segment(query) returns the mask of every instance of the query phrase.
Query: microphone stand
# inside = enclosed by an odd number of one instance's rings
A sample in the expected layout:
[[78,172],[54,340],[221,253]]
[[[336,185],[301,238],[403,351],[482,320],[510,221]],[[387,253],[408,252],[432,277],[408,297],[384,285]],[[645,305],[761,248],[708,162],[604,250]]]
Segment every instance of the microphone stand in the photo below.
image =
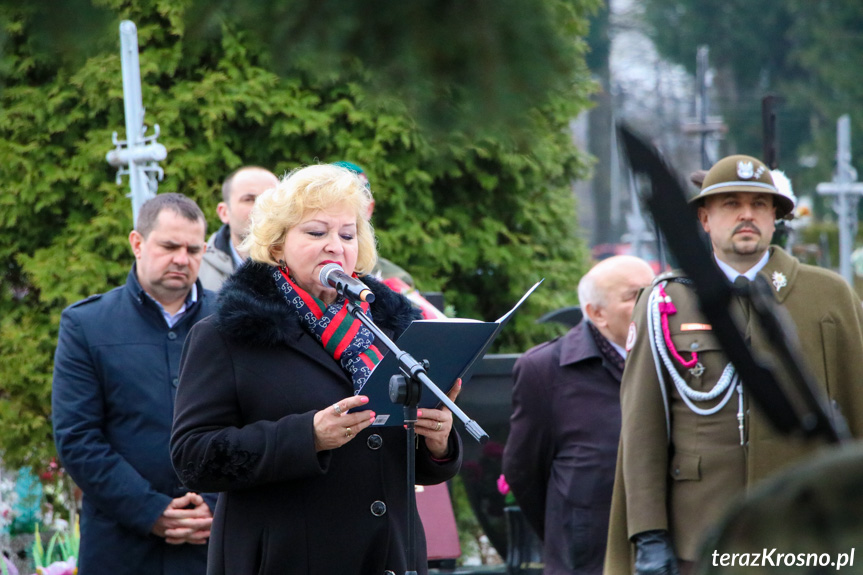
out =
[[402,403],[404,407],[404,419],[407,430],[406,441],[407,467],[406,471],[407,491],[407,514],[406,521],[408,533],[406,575],[417,575],[416,566],[416,536],[415,517],[416,501],[415,482],[416,440],[415,425],[417,418],[417,406],[421,397],[423,385],[427,388],[454,414],[460,419],[471,436],[482,444],[486,443],[489,437],[479,424],[472,420],[442,392],[438,386],[428,377],[426,366],[401,349],[388,337],[374,323],[350,297],[346,297],[347,310],[373,333],[376,339],[384,344],[391,353],[395,354],[402,375],[395,374],[390,380],[389,389],[390,400],[394,403]]

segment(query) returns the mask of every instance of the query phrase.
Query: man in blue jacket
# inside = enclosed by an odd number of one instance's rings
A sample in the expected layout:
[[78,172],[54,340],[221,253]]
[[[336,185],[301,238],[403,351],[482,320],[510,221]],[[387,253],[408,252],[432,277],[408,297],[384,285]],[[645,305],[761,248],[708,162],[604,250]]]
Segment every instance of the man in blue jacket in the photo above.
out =
[[70,305],[62,314],[54,370],[52,400],[54,435],[61,462],[83,493],[79,571],[84,574],[203,575],[206,570],[207,541],[216,496],[189,492],[181,484],[170,460],[169,445],[180,357],[184,341],[193,324],[211,313],[214,296],[196,281],[205,246],[206,221],[197,204],[180,194],[161,194],[143,204],[129,240],[136,259],[125,285]]

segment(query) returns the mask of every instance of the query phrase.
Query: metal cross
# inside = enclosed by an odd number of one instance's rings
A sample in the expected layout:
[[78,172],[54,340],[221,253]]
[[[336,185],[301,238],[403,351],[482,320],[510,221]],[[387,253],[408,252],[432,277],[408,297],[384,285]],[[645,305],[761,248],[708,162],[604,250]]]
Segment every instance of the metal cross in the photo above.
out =
[[709,47],[705,45],[700,45],[697,50],[697,69],[696,78],[698,89],[696,93],[695,106],[696,117],[682,124],[681,129],[685,135],[698,135],[700,139],[701,166],[706,170],[712,166],[713,162],[708,151],[708,141],[720,138],[727,131],[727,127],[724,123],[721,116],[709,116],[709,90],[713,82],[713,74],[709,65]]
[[835,195],[833,202],[833,208],[838,217],[840,264],[840,272],[849,284],[853,285],[851,258],[858,227],[857,208],[860,197],[863,193],[863,183],[857,182],[857,173],[851,164],[851,133],[850,117],[847,113],[837,120],[837,162],[836,169],[832,182],[818,184],[816,188],[818,195]]
[[137,222],[138,213],[143,203],[156,195],[159,180],[163,180],[164,172],[157,162],[166,159],[167,151],[163,145],[155,142],[161,131],[158,124],[154,124],[154,135],[145,136],[147,128],[144,124],[145,112],[142,101],[138,47],[137,28],[133,22],[125,20],[120,23],[121,54],[126,136],[126,140],[118,141],[117,132],[113,132],[112,139],[115,148],[106,154],[106,159],[110,165],[117,168],[116,183],[121,184],[123,175],[129,175],[131,192],[126,196],[131,198],[133,211],[133,224]]

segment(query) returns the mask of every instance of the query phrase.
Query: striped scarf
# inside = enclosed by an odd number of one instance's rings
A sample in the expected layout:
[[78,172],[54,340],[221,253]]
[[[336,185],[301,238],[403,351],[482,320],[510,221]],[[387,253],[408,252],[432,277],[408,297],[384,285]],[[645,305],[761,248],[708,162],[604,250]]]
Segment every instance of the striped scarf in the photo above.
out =
[[[372,370],[384,356],[374,345],[374,335],[358,320],[349,313],[345,299],[342,295],[330,306],[299,287],[290,277],[287,268],[274,268],[273,277],[279,290],[291,309],[296,311],[304,328],[315,337],[327,352],[339,362],[343,370],[352,378],[355,395],[366,382]],[[367,303],[361,303],[361,309],[370,317],[369,307]]]

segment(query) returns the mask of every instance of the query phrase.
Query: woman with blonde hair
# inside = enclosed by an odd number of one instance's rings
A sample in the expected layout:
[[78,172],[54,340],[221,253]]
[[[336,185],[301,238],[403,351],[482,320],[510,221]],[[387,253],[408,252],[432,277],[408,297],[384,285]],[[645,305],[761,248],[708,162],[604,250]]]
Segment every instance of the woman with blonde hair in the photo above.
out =
[[[244,247],[250,258],[222,287],[217,312],[194,327],[184,348],[170,453],[181,478],[190,489],[221,492],[211,531],[208,574],[299,574],[333,575],[403,573],[406,569],[407,513],[413,513],[419,527],[416,509],[407,509],[405,431],[402,426],[372,427],[375,416],[371,410],[349,412],[369,401],[358,391],[386,349],[376,344],[374,335],[347,311],[345,299],[318,279],[323,266],[334,263],[364,282],[376,294],[373,304],[362,304],[377,325],[393,339],[419,316],[406,299],[367,275],[376,262],[375,233],[365,216],[371,199],[361,181],[347,169],[331,165],[314,165],[293,171],[257,199]],[[417,424],[416,483],[437,484],[454,476],[461,463],[461,441],[452,427],[452,413],[445,409],[422,409]],[[424,538],[418,534],[417,572],[427,573]]]

